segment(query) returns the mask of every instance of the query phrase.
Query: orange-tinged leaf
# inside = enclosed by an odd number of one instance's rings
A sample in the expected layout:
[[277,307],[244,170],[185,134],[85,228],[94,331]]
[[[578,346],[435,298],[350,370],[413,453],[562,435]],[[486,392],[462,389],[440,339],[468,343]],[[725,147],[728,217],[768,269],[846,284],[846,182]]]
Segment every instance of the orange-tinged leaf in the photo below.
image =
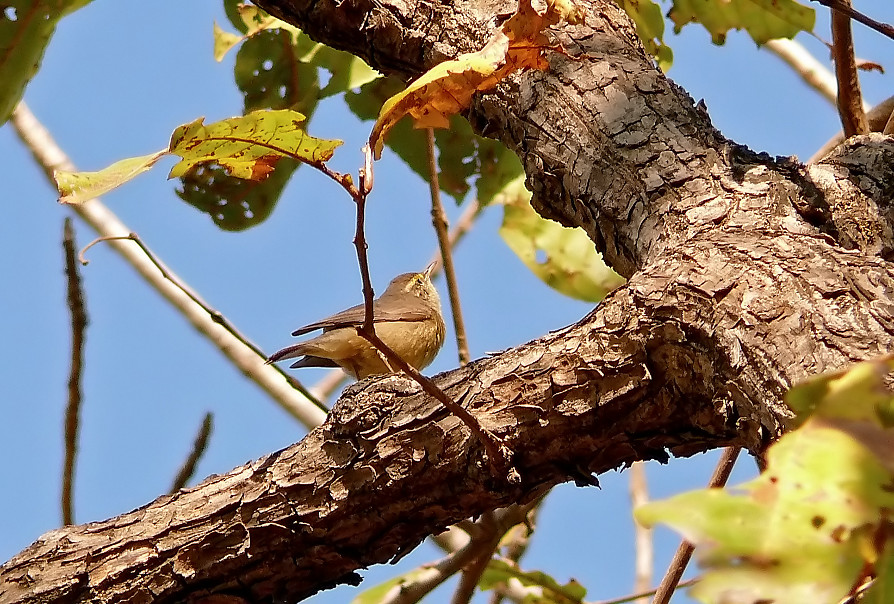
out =
[[177,128],[172,135],[169,151],[184,158],[170,171],[170,178],[182,176],[195,166],[203,163],[214,162],[224,167],[231,176],[258,181],[267,177],[281,158],[288,157],[305,163],[318,164],[328,161],[342,141],[321,139],[310,136],[304,130],[305,115],[289,110],[265,111],[254,111],[242,117],[236,117],[205,125],[202,118]]
[[380,158],[385,137],[396,122],[408,114],[413,117],[417,128],[447,128],[450,117],[468,107],[473,94],[493,88],[501,80],[514,71],[524,69],[544,69],[549,67],[543,53],[550,48],[544,30],[562,20],[572,23],[580,22],[583,13],[569,0],[519,0],[519,9],[499,30],[495,31],[486,45],[480,50],[437,65],[410,85],[407,89],[388,100],[383,106],[368,140],[376,158]]

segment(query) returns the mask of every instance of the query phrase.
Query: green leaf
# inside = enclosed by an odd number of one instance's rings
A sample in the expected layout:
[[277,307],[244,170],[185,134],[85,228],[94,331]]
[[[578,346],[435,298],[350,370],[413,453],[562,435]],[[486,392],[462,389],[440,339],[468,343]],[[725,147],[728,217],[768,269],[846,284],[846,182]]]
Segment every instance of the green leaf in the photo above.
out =
[[231,118],[205,125],[202,118],[177,128],[172,135],[169,151],[184,158],[172,168],[169,177],[182,176],[198,164],[216,162],[225,168],[230,175],[255,180],[262,180],[270,174],[280,159],[287,157],[306,163],[322,163],[328,161],[342,141],[319,139],[306,134],[303,127],[306,117],[299,113],[287,110],[253,112],[241,117]]
[[607,267],[584,231],[578,228],[568,228],[539,216],[530,205],[530,194],[524,187],[523,177],[519,177],[508,185],[498,197],[498,201],[504,205],[504,217],[500,233],[507,245],[513,250],[532,272],[551,287],[570,297],[592,302],[601,301],[608,292],[624,283],[624,279]]
[[505,584],[511,579],[516,579],[524,586],[529,587],[533,586],[542,588],[542,596],[535,600],[540,604],[567,604],[580,603],[586,595],[586,589],[574,579],[563,585],[547,574],[540,571],[523,571],[513,562],[502,559],[493,559],[489,563],[478,584],[479,588],[484,591],[495,588],[498,584]]
[[261,223],[268,218],[276,204],[285,186],[301,163],[284,157],[276,165],[276,169],[263,181],[246,180],[230,176],[223,167],[214,162],[197,165],[180,178],[180,184],[175,191],[178,196],[201,212],[208,215],[220,229],[230,231],[241,231]]
[[[262,30],[245,39],[238,52],[234,67],[234,78],[244,97],[244,112],[267,108],[278,109],[292,109],[310,118],[316,108],[320,95],[318,68],[299,59],[315,44],[302,35],[297,46],[291,35],[280,30]],[[260,223],[270,215],[283,190],[300,163],[289,159],[281,159],[271,176],[261,181],[245,180],[228,175],[222,166],[214,163],[198,166],[182,176],[176,192],[179,197],[200,211],[209,215],[221,229],[233,231],[243,230]]]
[[660,7],[651,0],[619,0],[619,4],[628,14],[635,23],[638,35],[647,51],[656,57],[660,68],[665,72],[671,67],[673,59],[672,50],[664,43],[663,38],[665,26],[665,18]]
[[6,122],[22,96],[26,85],[38,70],[46,48],[60,19],[70,13],[88,4],[90,0],[8,0],[0,6],[0,84],[0,125]]
[[511,151],[499,142],[488,139],[481,139],[477,155],[479,176],[476,183],[478,200],[482,207],[493,202],[495,197],[507,187],[511,182],[524,176],[522,165],[517,156]]
[[819,375],[793,387],[786,395],[786,402],[798,415],[797,422],[802,423],[811,417],[817,415],[827,419],[862,420],[871,422],[881,427],[890,427],[894,424],[891,420],[894,415],[894,398],[889,393],[884,382],[884,376],[894,368],[894,360],[890,356],[879,359],[860,363],[847,370]]
[[417,568],[405,573],[397,576],[389,580],[362,592],[357,596],[351,600],[351,604],[377,604],[385,600],[387,595],[393,590],[397,589],[401,586],[413,582],[426,573],[428,569],[422,568]]
[[673,20],[677,32],[689,22],[700,22],[710,33],[715,44],[724,44],[727,31],[733,29],[745,29],[757,44],[762,44],[770,39],[794,37],[800,31],[812,31],[815,23],[815,11],[792,0],[675,0],[668,16]]
[[364,85],[382,77],[379,73],[372,69],[361,59],[343,51],[336,50],[322,44],[316,44],[312,52],[305,60],[330,72],[331,76],[328,82],[321,92],[321,97],[325,98],[337,94],[358,89]]
[[[459,116],[451,116],[449,129],[437,129],[435,133],[439,172],[439,183],[442,191],[461,203],[474,183],[477,189],[479,203],[486,206],[501,189],[523,171],[516,156],[505,148],[501,143],[475,135],[467,121]],[[429,176],[426,135],[413,127],[411,122],[404,120],[394,125],[386,143],[407,165],[414,172],[427,181]],[[345,99],[348,106],[361,120],[372,120],[376,118],[383,103],[405,87],[397,78],[379,78],[361,87],[359,91],[346,93]]]
[[836,603],[847,595],[865,569],[890,569],[890,528],[889,511],[894,505],[890,452],[893,435],[876,427],[873,440],[883,446],[866,445],[861,438],[871,421],[855,421],[851,412],[841,419],[842,406],[834,399],[847,390],[852,394],[867,392],[865,365],[829,384],[826,393],[813,389],[824,399],[811,406],[815,414],[800,429],[785,435],[767,451],[767,470],[758,478],[740,487],[737,495],[717,489],[697,491],[637,508],[635,516],[643,524],[666,523],[697,545],[700,564],[709,570],[691,593],[702,602],[749,602],[756,601]]
[[59,202],[66,204],[78,204],[100,196],[110,191],[151,168],[167,152],[163,150],[152,154],[121,160],[100,171],[94,172],[69,172],[62,170],[55,171],[54,176],[57,188],[60,194]]
[[[307,135],[303,127],[305,117],[299,113],[287,110],[254,112],[242,117],[231,118],[205,125],[202,118],[179,127],[173,133],[169,149],[152,154],[120,161],[99,172],[72,173],[57,171],[55,178],[64,203],[79,203],[111,190],[150,168],[167,152],[179,155],[183,158],[171,171],[171,177],[181,176],[213,163],[231,176],[259,181],[267,179],[279,163],[286,160],[316,164],[321,164],[329,160],[342,141],[319,139]],[[215,166],[207,169],[207,180],[214,180]],[[242,218],[255,218],[247,214]],[[232,199],[235,204],[242,200]]]
[[214,59],[218,62],[222,61],[227,52],[244,39],[244,37],[222,30],[215,21],[213,27],[213,53]]

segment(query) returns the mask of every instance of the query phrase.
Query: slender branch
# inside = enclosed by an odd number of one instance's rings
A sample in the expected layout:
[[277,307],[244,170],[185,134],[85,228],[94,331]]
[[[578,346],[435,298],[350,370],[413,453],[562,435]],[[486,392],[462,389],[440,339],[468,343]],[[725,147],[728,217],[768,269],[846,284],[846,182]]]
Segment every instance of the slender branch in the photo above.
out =
[[475,523],[474,528],[470,533],[471,538],[467,544],[436,564],[427,569],[411,583],[400,586],[382,599],[382,604],[411,604],[419,601],[452,576],[483,556],[488,562],[501,538],[510,528],[524,521],[531,506],[513,505],[493,513],[486,522]]
[[[214,322],[220,325],[236,338],[258,355],[264,357],[265,353],[258,347],[244,336],[218,311],[209,305],[187,286],[161,262],[136,233],[129,233],[128,235],[99,237],[92,241],[79,252],[78,259],[84,265],[90,264],[86,257],[86,252],[96,244],[107,241],[130,240],[137,244],[148,259],[155,265],[162,276],[177,287],[208,314]],[[325,405],[296,379],[284,373],[284,376],[296,390],[302,393],[311,402],[323,411],[328,411]]]
[[462,421],[483,444],[492,467],[498,474],[507,471],[506,478],[512,483],[521,479],[511,467],[511,452],[499,442],[495,436],[481,426],[471,414],[452,400],[429,379],[425,377],[393,351],[376,335],[373,309],[374,293],[371,283],[367,252],[368,247],[365,237],[365,215],[366,201],[373,184],[372,155],[370,148],[366,144],[363,148],[364,158],[364,167],[360,170],[359,179],[360,187],[355,186],[350,176],[335,172],[319,161],[308,163],[341,185],[354,201],[356,206],[356,226],[354,240],[363,287],[365,316],[363,324],[357,327],[357,332],[385,356],[392,366],[400,369],[418,383],[427,393],[441,402],[448,410]]
[[368,188],[373,178],[371,167],[371,151],[368,145],[363,147],[365,159],[364,168],[361,174],[361,190],[345,187],[346,191],[351,195],[355,202],[356,208],[356,226],[354,244],[356,248],[361,277],[365,312],[363,326],[364,332],[374,335],[375,331],[373,310],[374,292],[371,282],[367,253],[368,247],[365,238],[365,213],[366,201],[369,192]]
[[67,299],[71,317],[72,342],[71,353],[71,365],[68,386],[68,401],[65,414],[64,436],[65,450],[61,504],[63,524],[68,525],[74,523],[73,501],[73,488],[79,426],[79,415],[82,397],[81,388],[81,378],[83,367],[83,352],[86,327],[88,323],[80,277],[75,257],[74,231],[71,218],[66,216],[64,223],[63,244],[65,259],[65,272],[67,279]]
[[194,474],[199,460],[206,450],[212,427],[212,422],[213,418],[212,413],[206,412],[199,430],[196,435],[191,452],[184,462],[175,478],[169,491],[169,494],[173,494],[185,487]]
[[[656,593],[657,589],[651,589],[653,590],[646,591],[609,600],[605,600],[592,603],[593,604],[626,604],[647,597]],[[694,578],[686,581],[679,582],[675,589],[678,589],[690,586],[696,583],[701,579],[698,578]]]
[[431,211],[432,221],[437,237],[451,306],[460,365],[466,365],[470,360],[470,356],[453,261],[451,245],[448,234],[448,221],[441,201],[435,152],[435,143],[434,132],[432,128],[426,128],[427,148],[429,167],[429,179],[432,207]]
[[842,14],[894,40],[894,27],[888,24],[877,21],[852,8],[849,0],[812,0],[829,8],[835,12]]
[[[684,540],[680,544],[677,549],[667,571],[655,593],[652,604],[668,604],[671,596],[677,587],[694,550],[694,544]],[[737,458],[742,448],[738,447],[728,447],[722,450],[721,456],[708,484],[708,488],[719,488],[725,485],[735,464]]]
[[458,585],[451,600],[451,604],[469,604],[474,594],[480,580],[495,552],[503,535],[508,529],[501,531],[498,528],[494,512],[486,512],[477,523],[482,529],[485,535],[490,535],[490,539],[482,544],[479,555],[463,568]]
[[834,75],[826,66],[821,63],[802,45],[794,40],[782,38],[767,41],[761,48],[768,50],[776,55],[792,68],[803,80],[806,84],[815,90],[833,105],[837,106],[837,83]]
[[[831,21],[833,45],[832,50],[838,87],[838,109],[843,128],[845,138],[860,134],[868,133],[869,129],[864,110],[860,88],[849,16],[836,10],[832,14]],[[841,0],[844,5],[850,6],[850,0]]]
[[[110,246],[136,270],[141,277],[154,288],[224,354],[244,374],[256,383],[290,414],[311,429],[325,420],[326,413],[302,392],[294,388],[295,381],[291,379],[279,368],[266,364],[266,355],[259,355],[254,348],[247,344],[248,340],[223,327],[220,320],[209,314],[206,307],[196,303],[198,296],[186,292],[183,288],[175,284],[179,281],[170,269],[159,270],[162,263],[147,256],[143,248],[131,245],[124,241],[111,241]],[[29,149],[51,183],[53,172],[58,169],[76,171],[74,165],[30,111],[24,103],[19,103],[10,118],[19,137]],[[71,208],[101,236],[129,237],[130,229],[97,198]]]
[[[652,583],[652,579],[654,563],[653,530],[638,523],[634,523],[635,561],[635,575],[634,592],[641,592],[646,591]],[[642,462],[634,462],[630,469],[630,483],[629,483],[631,503],[634,508],[645,505],[649,500],[645,464]],[[647,604],[647,600],[644,596],[639,604]]]

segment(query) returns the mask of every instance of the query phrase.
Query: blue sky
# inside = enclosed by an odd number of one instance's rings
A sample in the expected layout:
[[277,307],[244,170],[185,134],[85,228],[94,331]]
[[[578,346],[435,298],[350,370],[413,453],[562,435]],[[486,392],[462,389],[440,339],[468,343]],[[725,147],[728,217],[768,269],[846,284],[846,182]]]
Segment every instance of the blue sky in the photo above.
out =
[[[165,491],[186,454],[205,410],[215,412],[214,432],[198,477],[222,472],[298,441],[305,431],[243,376],[108,248],[100,245],[89,250],[90,265],[82,268],[89,318],[75,509],[77,522],[103,519],[141,506]],[[80,169],[96,170],[116,160],[164,148],[174,127],[205,115],[208,121],[239,114],[243,102],[232,81],[232,54],[220,65],[212,60],[212,21],[228,27],[220,1],[152,2],[97,0],[62,22],[24,98]],[[291,329],[361,300],[353,245],[354,205],[335,185],[308,169],[300,169],[267,222],[244,233],[226,233],[174,195],[164,164],[103,199],[106,204],[194,289],[266,351],[291,343]],[[6,560],[59,522],[62,433],[70,339],[60,239],[63,217],[69,214],[8,125],[0,129],[5,218],[0,225],[5,262],[0,263],[2,360],[0,445],[8,461],[0,466],[0,560]],[[731,139],[772,154],[807,157],[839,128],[835,110],[797,79],[774,55],[758,50],[746,34],[732,33],[726,46],[714,47],[699,26],[689,26],[681,36],[667,36],[676,56],[670,76],[705,103],[718,128]],[[498,238],[499,209],[488,209],[455,256],[473,358],[516,345],[581,318],[591,307],[556,295],[531,275]],[[560,486],[545,504],[537,534],[523,567],[548,571],[562,581],[574,576],[589,589],[588,600],[628,594],[633,582],[633,558],[626,474],[609,473],[601,478],[602,490]],[[374,286],[380,291],[394,274],[423,267],[436,246],[430,224],[427,187],[388,152],[378,166],[367,233]],[[312,135],[346,140],[335,161],[336,170],[355,170],[369,128],[335,102],[321,105],[310,128]],[[657,497],[705,484],[717,456],[713,454],[649,467],[650,488]],[[858,55],[885,64],[894,42],[856,25]],[[873,104],[893,93],[890,76],[870,73],[863,75],[864,94]],[[883,0],[864,0],[858,7],[880,21],[894,22],[894,6]],[[450,339],[428,374],[457,366],[455,347]],[[659,531],[659,577],[677,541],[668,531]],[[401,569],[438,557],[435,549],[424,545],[401,563]],[[345,602],[355,594],[351,587],[320,595],[319,602]],[[397,571],[381,566],[366,573],[366,588]],[[81,247],[94,237],[86,224],[75,221]],[[739,462],[738,481],[753,471],[752,461]],[[805,36],[805,45],[825,60],[821,44]],[[311,370],[297,374],[310,385],[321,375]],[[450,596],[442,590],[431,601],[446,601]],[[461,212],[447,200],[451,218]]]

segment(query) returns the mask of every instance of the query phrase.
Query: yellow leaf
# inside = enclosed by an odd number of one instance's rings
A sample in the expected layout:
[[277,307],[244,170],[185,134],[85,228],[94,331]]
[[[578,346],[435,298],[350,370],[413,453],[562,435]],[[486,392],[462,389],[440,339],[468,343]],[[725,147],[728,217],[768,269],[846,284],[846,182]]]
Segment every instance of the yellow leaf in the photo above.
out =
[[62,170],[54,171],[54,178],[60,195],[59,202],[66,204],[78,204],[100,196],[141,174],[153,166],[167,151],[163,150],[152,154],[122,160],[115,163],[102,170],[94,172],[69,172]]

